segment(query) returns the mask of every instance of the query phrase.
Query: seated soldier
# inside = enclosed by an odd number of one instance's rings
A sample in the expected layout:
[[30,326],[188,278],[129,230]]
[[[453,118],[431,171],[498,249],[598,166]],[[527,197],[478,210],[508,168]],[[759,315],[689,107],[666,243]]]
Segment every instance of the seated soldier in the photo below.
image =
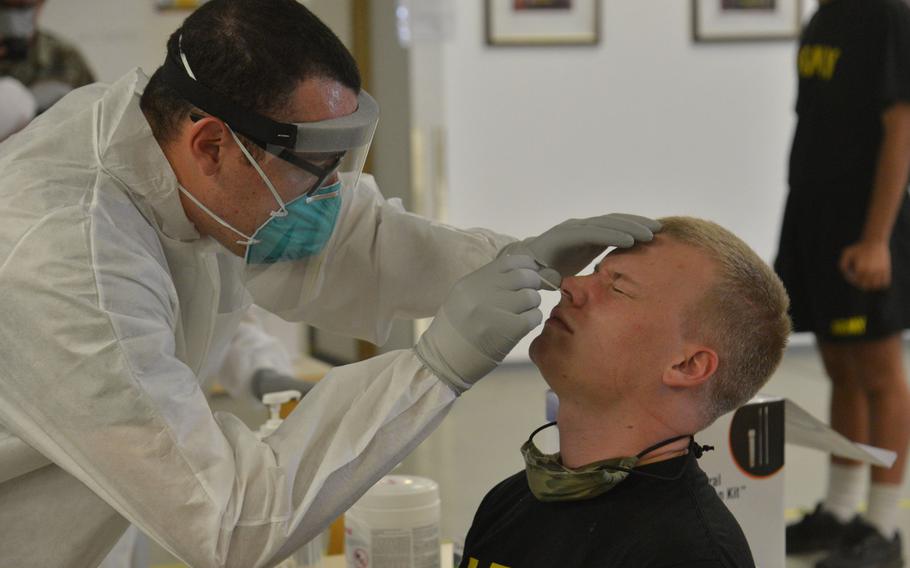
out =
[[466,540],[461,568],[596,567],[754,567],[749,546],[740,528],[695,461],[702,451],[692,435],[753,397],[779,364],[790,330],[787,293],[773,271],[740,239],[712,222],[686,217],[669,217],[652,242],[607,254],[592,274],[564,279],[561,287],[566,293],[529,349],[531,358],[559,398],[558,423],[560,453],[547,456],[536,447],[533,433],[521,449],[527,468],[495,486],[482,501]]

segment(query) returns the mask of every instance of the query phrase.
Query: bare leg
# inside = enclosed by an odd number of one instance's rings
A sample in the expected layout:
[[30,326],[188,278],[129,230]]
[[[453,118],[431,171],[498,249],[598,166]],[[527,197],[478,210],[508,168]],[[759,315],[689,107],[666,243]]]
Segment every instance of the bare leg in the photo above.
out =
[[[832,391],[830,405],[830,423],[835,430],[851,440],[863,443],[869,443],[870,437],[869,400],[856,369],[856,362],[852,355],[852,344],[831,343],[819,341],[819,350],[827,373],[832,383]],[[860,462],[843,458],[832,456],[832,462],[844,465],[861,465]]]
[[871,444],[897,452],[898,456],[894,466],[889,469],[872,467],[872,481],[876,483],[901,484],[906,466],[907,451],[910,440],[910,394],[903,366],[901,336],[895,335],[882,340],[861,343],[854,346],[858,369],[869,400],[870,436]]
[[[855,441],[871,444],[898,452],[898,457],[892,469],[872,468],[872,482],[898,484],[902,482],[906,465],[907,449],[910,438],[910,395],[903,367],[901,336],[896,334],[884,339],[850,344],[820,343],[820,348],[827,372],[832,381],[831,420],[834,429]],[[833,458],[836,463],[856,463],[840,458]]]

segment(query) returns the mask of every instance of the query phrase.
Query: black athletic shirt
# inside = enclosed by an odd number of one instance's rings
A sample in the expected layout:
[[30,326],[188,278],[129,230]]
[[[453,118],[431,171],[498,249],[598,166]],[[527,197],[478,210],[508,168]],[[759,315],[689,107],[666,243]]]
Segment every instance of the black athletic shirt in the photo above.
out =
[[870,192],[882,135],[881,114],[888,106],[898,100],[910,101],[910,9],[903,0],[830,0],[822,3],[804,30],[797,59],[799,86],[797,105],[798,123],[791,151],[789,180],[791,188],[823,188],[830,184]]
[[755,567],[749,546],[737,522],[722,502],[694,458],[681,457],[638,468],[644,472],[672,478],[685,466],[684,477],[675,481],[658,480],[633,474],[607,493],[590,500],[542,503],[530,493],[524,470],[508,478],[488,492],[479,507],[466,539],[461,568],[563,568],[714,568]]

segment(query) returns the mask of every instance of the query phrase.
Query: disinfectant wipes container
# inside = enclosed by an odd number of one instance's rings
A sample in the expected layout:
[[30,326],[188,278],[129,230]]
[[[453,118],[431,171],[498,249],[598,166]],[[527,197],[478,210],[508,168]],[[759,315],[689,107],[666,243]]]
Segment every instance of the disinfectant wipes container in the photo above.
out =
[[440,520],[440,503],[437,483],[427,478],[398,475],[390,475],[384,477],[366,493],[345,515],[345,545],[347,568],[440,568],[439,524]]

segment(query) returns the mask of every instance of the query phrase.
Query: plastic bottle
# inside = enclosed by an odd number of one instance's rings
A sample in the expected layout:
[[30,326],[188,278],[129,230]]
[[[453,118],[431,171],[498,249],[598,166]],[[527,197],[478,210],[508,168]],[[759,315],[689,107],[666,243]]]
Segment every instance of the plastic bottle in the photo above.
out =
[[302,395],[300,391],[294,390],[280,391],[263,394],[262,401],[269,409],[270,417],[265,423],[263,423],[257,433],[258,439],[263,439],[275,432],[283,421],[280,415],[282,405],[300,399]]
[[345,515],[345,544],[346,564],[348,568],[440,568],[439,526],[440,516],[440,504],[438,486],[434,481],[426,478],[397,475],[388,475],[383,478],[366,493]]
[[[301,392],[296,390],[288,390],[264,394],[261,401],[269,408],[270,418],[257,430],[257,435],[260,439],[264,439],[276,431],[283,421],[281,417],[282,405],[301,399]],[[321,566],[323,555],[323,534],[306,544],[289,557],[276,566],[276,568],[317,568]]]

